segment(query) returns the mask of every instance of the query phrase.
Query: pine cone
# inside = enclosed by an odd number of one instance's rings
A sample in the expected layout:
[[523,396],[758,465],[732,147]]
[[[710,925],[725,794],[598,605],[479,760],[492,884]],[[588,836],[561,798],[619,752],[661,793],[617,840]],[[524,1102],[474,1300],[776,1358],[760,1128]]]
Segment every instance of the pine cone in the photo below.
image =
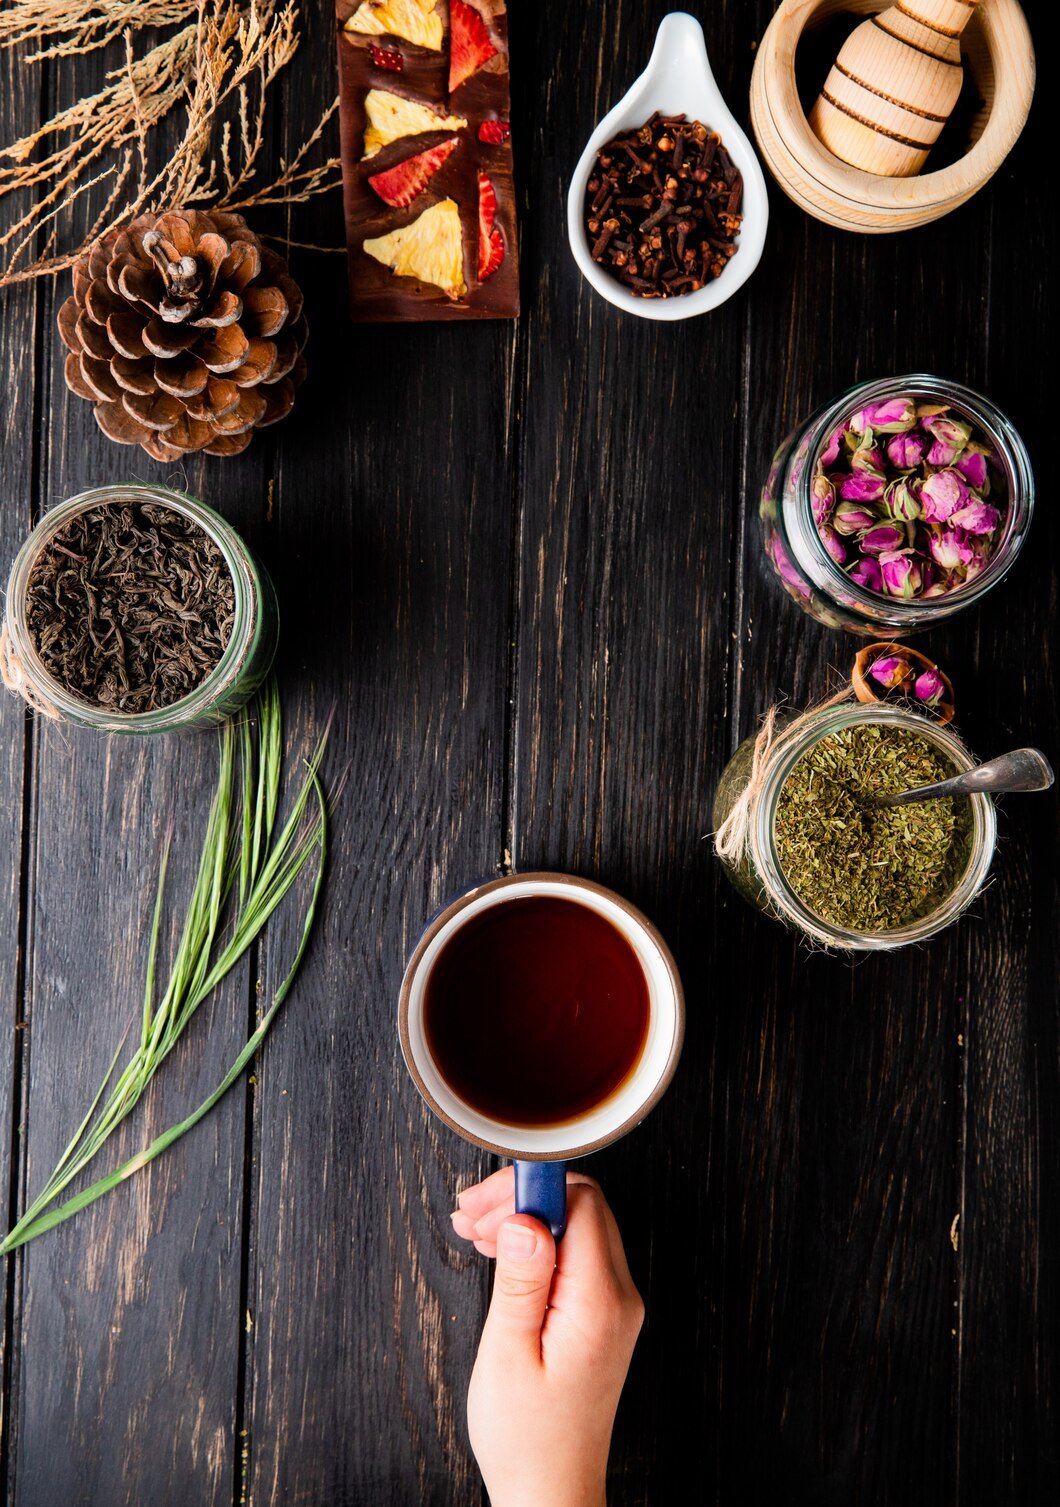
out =
[[246,449],[255,428],[273,423],[287,415],[306,370],[301,352],[307,336],[302,295],[282,257],[263,247],[241,216],[231,213],[176,209],[159,216],[145,214],[95,243],[73,266],[73,293],[58,312],[59,333],[69,349],[64,374],[70,390],[94,403],[96,420],[107,437],[124,444],[138,443],[155,459],[167,463],[195,450],[226,457]]

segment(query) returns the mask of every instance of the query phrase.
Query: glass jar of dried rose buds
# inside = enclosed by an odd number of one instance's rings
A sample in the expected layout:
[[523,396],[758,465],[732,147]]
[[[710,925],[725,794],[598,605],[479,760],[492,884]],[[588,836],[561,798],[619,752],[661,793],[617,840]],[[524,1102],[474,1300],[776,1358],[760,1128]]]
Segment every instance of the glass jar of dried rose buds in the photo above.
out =
[[958,384],[931,375],[915,374],[858,385],[818,410],[786,439],[777,453],[762,492],[761,508],[766,554],[784,588],[803,609],[828,626],[877,637],[918,632],[977,603],[1008,573],[1023,543],[1033,510],[1033,478],[1026,448],[1014,427],[987,399]]
[[220,723],[244,706],[268,674],[277,647],[279,620],[274,585],[239,535],[222,517],[192,497],[161,487],[127,484],[95,489],[66,500],[48,512],[29,536],[11,568],[0,649],[3,680],[43,715],[110,733],[143,734],[195,730]]

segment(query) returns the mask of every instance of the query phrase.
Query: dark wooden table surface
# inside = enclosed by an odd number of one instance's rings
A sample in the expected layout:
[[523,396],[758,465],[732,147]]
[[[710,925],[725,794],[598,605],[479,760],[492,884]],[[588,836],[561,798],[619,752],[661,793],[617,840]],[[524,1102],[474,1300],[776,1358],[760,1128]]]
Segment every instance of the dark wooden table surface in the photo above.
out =
[[[6,1265],[0,1497],[21,1507],[438,1506],[483,1501],[463,1422],[464,1393],[489,1292],[485,1263],[455,1247],[447,1219],[457,1189],[490,1163],[429,1120],[403,1070],[393,1021],[402,963],[424,917],[449,893],[511,864],[577,871],[620,889],[657,921],[675,949],[688,988],[689,1034],[676,1084],[648,1124],[591,1163],[616,1210],[649,1314],[619,1416],[613,1460],[613,1503],[1032,1504],[1055,1492],[1058,1464],[1058,924],[1056,800],[1012,799],[1003,811],[994,883],[964,921],[925,947],[856,964],[812,954],[728,890],[706,838],[719,770],[778,692],[805,704],[855,647],[802,616],[765,574],[755,496],[776,441],[805,411],[859,378],[924,368],[971,383],[1008,411],[1028,441],[1040,482],[1039,512],[1023,559],[996,597],[925,644],[956,679],[962,732],[983,755],[1031,741],[1057,756],[1056,237],[1048,79],[1023,139],[989,188],[938,225],[896,237],[852,238],[805,218],[775,189],[765,258],[746,290],[710,317],[666,327],[622,317],[582,284],[565,247],[564,186],[590,126],[643,66],[664,0],[516,1],[511,20],[525,308],[519,326],[358,328],[346,323],[343,258],[292,252],[308,294],[310,378],[290,419],[234,462],[192,458],[181,473],[109,444],[63,384],[54,315],[66,278],[0,294],[3,569],[39,513],[86,486],[133,477],[182,483],[236,521],[275,572],[285,618],[280,666],[292,750],[304,749],[334,708],[330,769],[345,772],[324,914],[299,982],[252,1073],[191,1136],[123,1188]],[[186,866],[199,840],[217,765],[213,737],[125,742],[37,722],[7,697],[0,707],[0,986],[6,1014],[0,1094],[11,1215],[55,1160],[137,1003],[153,873],[168,822]],[[121,1139],[131,1152],[214,1085],[295,945],[293,911],[204,1013]],[[273,121],[271,151],[299,142],[332,88],[334,44],[328,0],[316,0]],[[101,78],[100,56],[33,69],[0,53],[0,132],[7,141]],[[719,80],[740,115],[770,0],[713,0],[701,12]],[[295,241],[338,242],[338,195],[286,215]]]

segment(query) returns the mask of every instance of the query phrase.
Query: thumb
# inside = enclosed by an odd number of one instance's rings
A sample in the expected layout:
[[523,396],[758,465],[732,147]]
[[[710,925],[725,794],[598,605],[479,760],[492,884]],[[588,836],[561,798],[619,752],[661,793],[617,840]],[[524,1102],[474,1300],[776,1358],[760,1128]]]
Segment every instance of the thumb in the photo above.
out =
[[498,1233],[494,1289],[485,1329],[493,1341],[505,1339],[532,1347],[537,1355],[555,1266],[555,1243],[550,1232],[544,1225],[527,1215],[514,1215],[503,1223]]

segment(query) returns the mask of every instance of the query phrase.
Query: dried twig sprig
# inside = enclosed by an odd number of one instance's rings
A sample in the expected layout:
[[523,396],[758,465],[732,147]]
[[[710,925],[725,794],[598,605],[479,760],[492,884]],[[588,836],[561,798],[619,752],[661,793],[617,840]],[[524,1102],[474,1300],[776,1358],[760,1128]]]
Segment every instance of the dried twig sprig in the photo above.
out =
[[[34,132],[0,151],[0,198],[21,191],[35,194],[34,202],[0,233],[7,260],[0,268],[0,286],[55,272],[72,264],[96,239],[146,211],[199,204],[231,209],[302,202],[339,184],[339,158],[320,158],[318,149],[337,102],[330,105],[309,137],[269,183],[260,183],[267,91],[298,50],[297,8],[274,0],[203,0],[194,7],[194,20],[136,58],[131,33],[125,30],[126,61],[107,75],[106,89],[59,112]],[[113,38],[99,18],[125,12],[125,0],[62,0],[83,51]],[[94,220],[80,226],[75,245],[62,246],[59,228],[81,197],[96,189]],[[185,114],[183,129],[175,149],[158,141],[157,125],[179,106]],[[142,10],[186,20],[188,5],[144,0]],[[27,25],[43,0],[22,0],[17,7]]]
[[0,47],[6,48],[30,42],[52,42],[28,56],[30,62],[50,57],[81,55],[103,47],[127,33],[148,27],[159,28],[194,21],[199,9],[199,0],[12,0],[0,13]]

